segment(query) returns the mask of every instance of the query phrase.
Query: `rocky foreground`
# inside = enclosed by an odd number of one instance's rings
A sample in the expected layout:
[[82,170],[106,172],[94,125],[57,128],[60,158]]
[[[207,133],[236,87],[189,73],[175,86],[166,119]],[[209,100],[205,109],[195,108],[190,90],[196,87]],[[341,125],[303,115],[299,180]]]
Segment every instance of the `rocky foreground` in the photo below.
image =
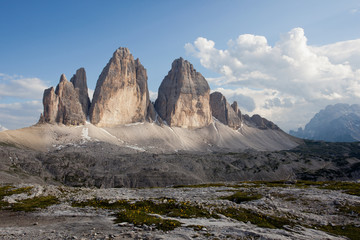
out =
[[4,185],[0,187],[0,239],[360,239],[360,183],[310,182],[305,181],[291,182],[249,182],[156,188],[131,189],[127,188],[108,189],[74,188],[61,186],[24,184],[14,186]]

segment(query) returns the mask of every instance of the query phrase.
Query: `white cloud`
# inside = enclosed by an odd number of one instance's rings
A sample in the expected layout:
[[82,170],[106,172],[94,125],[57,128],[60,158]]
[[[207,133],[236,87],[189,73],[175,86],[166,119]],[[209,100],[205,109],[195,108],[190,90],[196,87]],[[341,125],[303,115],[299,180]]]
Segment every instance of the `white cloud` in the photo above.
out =
[[217,49],[213,41],[200,37],[192,44],[188,43],[184,46],[187,53],[199,58],[201,65],[221,75],[220,77],[208,79],[210,83],[215,85],[223,90],[225,95],[232,91],[232,96],[246,96],[253,99],[256,107],[249,113],[259,113],[276,122],[286,130],[305,124],[311,117],[304,117],[317,111],[326,105],[336,102],[345,102],[352,103],[359,102],[360,98],[360,39],[335,43],[323,46],[308,46],[303,28],[295,28],[281,36],[279,41],[273,46],[269,45],[265,37],[248,34],[241,35],[235,40],[229,40],[227,49]]
[[27,99],[41,99],[44,89],[47,88],[46,83],[38,78],[26,78],[19,76],[12,76],[4,74],[0,74],[0,99],[6,97],[13,97]]
[[0,104],[0,118],[7,128],[11,129],[15,129],[32,125],[36,123],[39,119],[40,115],[43,111],[42,102],[38,100],[31,100],[33,101],[20,102],[16,102],[4,104]]
[[92,101],[93,96],[94,92],[94,90],[93,89],[89,89],[88,87],[88,93],[90,101]]
[[8,129],[1,125],[0,126],[0,132],[3,131],[8,130]]
[[155,102],[156,98],[157,100],[158,93],[156,92],[152,92],[154,91],[149,90],[149,95],[150,101]]
[[0,97],[1,101],[0,106],[0,118],[3,125],[4,123],[8,129],[15,129],[29,126],[37,122],[42,111],[42,103],[41,101],[44,89],[47,87],[44,81],[38,78],[25,78],[21,76],[11,76],[6,74],[0,73]]

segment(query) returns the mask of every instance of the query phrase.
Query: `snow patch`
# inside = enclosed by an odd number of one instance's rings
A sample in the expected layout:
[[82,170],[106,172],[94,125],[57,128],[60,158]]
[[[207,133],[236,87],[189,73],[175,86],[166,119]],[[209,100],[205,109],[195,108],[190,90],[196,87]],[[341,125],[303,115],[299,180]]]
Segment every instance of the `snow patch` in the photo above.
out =
[[83,128],[82,131],[82,139],[81,143],[83,144],[87,142],[87,141],[91,141],[91,137],[89,137],[88,132],[89,129],[87,128]]
[[137,146],[131,145],[125,145],[125,147],[133,149],[139,151],[143,152],[146,151],[145,149]]
[[143,122],[137,122],[135,123],[125,124],[125,126],[132,126],[141,125],[145,123]]

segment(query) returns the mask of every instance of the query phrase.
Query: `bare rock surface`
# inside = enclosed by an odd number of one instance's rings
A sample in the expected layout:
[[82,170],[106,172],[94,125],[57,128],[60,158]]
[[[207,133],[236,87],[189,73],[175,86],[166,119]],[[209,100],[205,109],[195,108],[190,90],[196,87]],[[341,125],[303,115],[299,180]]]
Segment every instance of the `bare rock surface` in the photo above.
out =
[[79,92],[75,90],[74,85],[66,79],[65,75],[62,73],[59,84],[57,85],[56,90],[52,87],[44,91],[43,101],[44,109],[44,113],[41,117],[40,121],[50,123],[61,123],[67,125],[75,125],[84,124],[86,120],[86,116],[84,112],[81,104],[79,100]]
[[234,101],[232,105],[231,103],[231,106],[241,121],[242,121],[242,114],[239,108],[238,109],[238,105],[237,101]]
[[[348,239],[342,235],[336,235],[323,230],[333,227],[346,229],[350,226],[360,226],[358,215],[343,209],[348,207],[360,205],[360,196],[349,195],[340,190],[334,190],[320,189],[313,186],[301,187],[295,183],[285,184],[278,186],[269,186],[265,183],[233,183],[209,186],[172,188],[130,189],[126,188],[108,189],[72,188],[60,186],[44,185],[19,185],[15,187],[33,187],[30,194],[25,197],[30,199],[36,196],[53,196],[59,199],[59,203],[44,209],[40,209],[33,212],[13,212],[0,210],[0,239],[194,239],[274,239],[295,240],[326,239],[333,240]],[[136,225],[130,222],[115,223],[113,214],[120,210],[109,210],[91,207],[72,207],[73,202],[82,202],[94,199],[111,203],[119,200],[132,202],[143,201],[161,202],[166,204],[169,199],[179,203],[186,203],[183,208],[194,206],[218,214],[218,218],[207,218],[194,216],[189,218],[177,217],[169,217],[165,215],[155,215],[160,218],[179,221],[182,225],[170,231],[157,230],[153,225],[140,224]],[[217,213],[227,209],[232,209],[239,212],[248,211],[262,216],[266,219],[282,219],[283,225],[271,228],[263,227],[252,219],[237,219]],[[237,203],[220,198],[234,194],[239,191],[250,195],[259,195],[259,199]],[[19,194],[15,194],[3,201],[8,202],[20,202],[25,199]]]
[[112,57],[101,73],[97,82],[90,110],[90,122],[98,126],[112,126],[145,121],[149,103],[149,94],[147,84],[147,76],[145,68],[143,67],[138,59],[134,60],[133,56],[127,48],[119,48],[114,53]]
[[189,62],[181,58],[178,58],[172,63],[172,67],[167,76],[163,80],[158,91],[158,97],[155,103],[155,109],[162,119],[170,126],[189,128],[199,128],[207,126],[211,123],[212,119],[211,115],[211,111],[209,103],[210,95],[209,97],[210,90],[209,86],[205,78],[198,72],[194,68]]
[[[219,92],[213,92],[210,96],[210,103],[212,114],[215,118],[224,124],[234,129],[238,129],[241,125],[242,121],[239,117],[238,112],[241,114],[240,110],[237,108],[237,104],[232,107],[227,101],[225,97]],[[234,107],[236,110],[236,112],[235,112]]]

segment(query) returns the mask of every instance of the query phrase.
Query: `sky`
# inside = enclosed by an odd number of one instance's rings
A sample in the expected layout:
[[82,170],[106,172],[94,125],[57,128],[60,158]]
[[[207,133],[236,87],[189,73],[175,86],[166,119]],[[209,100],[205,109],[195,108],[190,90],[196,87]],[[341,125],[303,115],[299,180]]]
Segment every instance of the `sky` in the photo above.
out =
[[42,98],[44,89],[57,85],[63,72],[69,80],[79,67],[85,67],[90,93],[94,90],[100,73],[118,47],[127,47],[131,52],[147,68],[149,90],[154,101],[161,82],[168,72],[174,59],[182,57],[190,61],[199,72],[207,79],[212,90],[222,92],[230,102],[237,101],[242,112],[250,115],[258,114],[276,123],[285,131],[302,127],[320,110],[331,103],[360,103],[360,1],[356,0],[225,0],[135,0],[101,1],[97,0],[55,1],[0,0],[0,130],[21,128],[36,124],[43,109]]

